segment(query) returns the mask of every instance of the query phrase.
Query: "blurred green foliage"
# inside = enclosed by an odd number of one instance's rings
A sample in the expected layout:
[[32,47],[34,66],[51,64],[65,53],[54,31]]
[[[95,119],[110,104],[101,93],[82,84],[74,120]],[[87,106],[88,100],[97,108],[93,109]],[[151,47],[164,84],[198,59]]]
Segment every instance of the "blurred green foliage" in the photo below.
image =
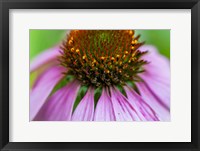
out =
[[170,30],[136,30],[136,34],[140,34],[141,36],[140,40],[143,41],[145,41],[145,44],[147,44],[155,46],[159,51],[159,52],[169,58],[170,58]]
[[32,59],[41,52],[47,49],[52,47],[61,42],[62,42],[62,39],[64,39],[66,30],[32,30],[34,29],[30,30],[30,59]]
[[[41,52],[56,45],[57,44],[61,43],[65,36],[66,32],[65,30],[30,30],[30,59],[32,59]],[[145,41],[145,45],[146,44],[154,45],[156,47],[157,47],[161,54],[165,55],[166,57],[170,58],[170,30],[136,30],[136,35],[140,34],[141,36],[140,40],[143,41]]]

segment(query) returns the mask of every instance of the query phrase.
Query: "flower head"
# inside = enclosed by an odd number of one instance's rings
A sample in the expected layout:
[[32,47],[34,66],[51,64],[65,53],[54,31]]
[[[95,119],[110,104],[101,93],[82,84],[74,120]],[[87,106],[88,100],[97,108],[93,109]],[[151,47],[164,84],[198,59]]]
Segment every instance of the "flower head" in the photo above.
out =
[[167,121],[170,119],[169,96],[170,82],[169,61],[157,52],[155,48],[151,46],[145,46],[143,42],[140,42],[139,37],[135,35],[133,30],[72,30],[67,36],[60,48],[54,48],[43,53],[34,60],[31,65],[31,72],[36,71],[40,73],[35,82],[31,91],[30,110],[30,116],[31,120],[42,120],[65,121],[73,120],[76,121],[160,121]]
[[115,85],[120,84],[124,85],[126,81],[130,81],[139,78],[137,74],[143,71],[142,66],[148,62],[141,59],[141,56],[147,52],[142,52],[137,49],[143,44],[138,42],[139,36],[134,37],[134,32],[131,30],[97,30],[99,31],[91,30],[75,30],[70,33],[67,40],[63,44],[61,48],[63,50],[60,59],[62,65],[68,69],[69,69],[67,74],[71,74],[73,75],[84,84],[88,85],[92,85],[98,87],[102,86],[102,87]]

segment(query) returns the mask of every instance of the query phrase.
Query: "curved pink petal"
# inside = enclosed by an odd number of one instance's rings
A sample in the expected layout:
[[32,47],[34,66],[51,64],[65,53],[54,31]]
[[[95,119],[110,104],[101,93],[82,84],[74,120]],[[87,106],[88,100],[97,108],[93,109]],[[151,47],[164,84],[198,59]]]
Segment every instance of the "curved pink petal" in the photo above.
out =
[[140,121],[140,119],[137,114],[134,108],[127,100],[123,94],[116,88],[112,87],[111,89],[110,87],[111,99],[113,106],[114,112],[116,119],[116,121]]
[[[152,74],[151,75],[156,77],[156,79],[159,79],[168,78],[166,79],[170,78],[170,64],[169,59],[168,59],[164,56],[160,54],[159,53],[156,48],[152,46],[144,45],[139,48],[139,50],[143,52],[144,51],[148,51],[148,53],[141,58],[149,62],[150,63],[143,66],[145,70],[146,70],[148,74]],[[169,83],[170,83],[170,81],[166,81]],[[144,73],[146,73],[145,71]]]
[[103,88],[102,93],[100,99],[99,99],[95,110],[94,121],[115,121],[115,118],[113,109],[111,101],[111,96],[110,98],[109,93],[107,89],[105,88]]
[[151,107],[156,114],[156,116],[160,119],[158,120],[165,121],[169,121],[170,119],[170,111],[168,107],[163,104],[163,103],[152,91],[148,86],[148,85],[143,82],[140,82],[136,83],[136,85],[140,93],[140,94],[145,102]]
[[80,87],[80,83],[77,81],[73,81],[57,91],[46,101],[42,107],[39,112],[34,119],[36,121],[64,121],[71,120],[73,106],[76,98],[77,96],[78,91]]
[[35,84],[31,92],[30,93],[30,120],[34,120],[33,119],[36,115],[42,106],[53,89],[56,84],[64,77],[64,74],[61,73],[65,70],[63,67],[53,67],[49,69],[41,74],[39,78],[37,79]]
[[76,108],[73,114],[72,119],[74,121],[91,121],[93,120],[94,110],[94,88],[90,87],[87,92],[86,94],[80,102]]
[[144,46],[139,49],[142,51],[146,51],[147,49],[149,53],[148,54],[143,56],[143,60],[144,59],[150,62],[148,64],[144,66],[145,72],[141,73],[140,76],[145,82],[148,86],[149,88],[159,99],[169,110],[170,106],[170,67],[169,60],[165,57],[159,54],[157,50],[152,46]]
[[170,86],[165,84],[165,83],[157,81],[154,77],[148,76],[144,75],[146,76],[141,76],[141,77],[145,82],[148,86],[149,88],[164,105],[165,107],[166,105],[166,108],[170,109]]
[[51,65],[53,60],[56,63],[54,64],[58,64],[57,59],[57,58],[60,54],[59,49],[60,51],[59,47],[55,47],[50,49],[49,49],[43,52],[36,57],[31,61],[30,68],[30,72],[32,72],[40,67],[46,65],[44,64],[48,64]]
[[124,86],[125,92],[126,92],[129,103],[133,106],[139,118],[143,121],[157,121],[159,120],[156,115],[156,114],[150,106],[145,102],[144,101],[139,94],[136,93],[135,90],[128,86]]

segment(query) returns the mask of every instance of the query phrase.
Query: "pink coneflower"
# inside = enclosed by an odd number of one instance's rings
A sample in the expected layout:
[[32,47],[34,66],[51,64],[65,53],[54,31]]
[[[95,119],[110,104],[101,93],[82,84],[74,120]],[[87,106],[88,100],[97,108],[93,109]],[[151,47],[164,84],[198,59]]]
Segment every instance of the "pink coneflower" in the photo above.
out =
[[31,64],[30,71],[39,73],[31,89],[30,96],[30,120],[39,121],[170,121],[170,73],[169,60],[158,53],[156,49],[152,46],[143,45],[139,40],[139,36],[136,37],[133,30],[72,30],[67,36],[61,47],[53,48],[44,52],[34,59]]

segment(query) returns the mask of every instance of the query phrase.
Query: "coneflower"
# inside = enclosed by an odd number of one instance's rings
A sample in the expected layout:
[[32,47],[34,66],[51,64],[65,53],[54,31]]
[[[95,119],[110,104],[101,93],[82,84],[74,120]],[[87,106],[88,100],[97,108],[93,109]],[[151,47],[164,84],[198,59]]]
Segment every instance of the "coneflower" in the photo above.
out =
[[170,73],[169,60],[158,53],[156,49],[152,46],[145,46],[144,43],[139,41],[139,36],[135,36],[134,30],[73,30],[67,35],[66,39],[60,47],[53,48],[44,52],[34,59],[31,65],[31,72],[37,71],[39,75],[36,79],[34,84],[31,89],[30,96],[30,120],[39,121],[170,121]]

